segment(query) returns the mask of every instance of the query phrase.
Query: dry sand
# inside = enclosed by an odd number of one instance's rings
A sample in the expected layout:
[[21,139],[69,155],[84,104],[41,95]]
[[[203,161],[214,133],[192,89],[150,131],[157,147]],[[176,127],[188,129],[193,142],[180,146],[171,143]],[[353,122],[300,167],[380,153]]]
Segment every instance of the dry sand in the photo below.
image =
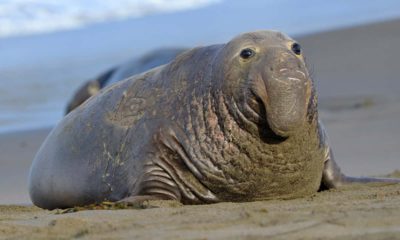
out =
[[[263,239],[267,237],[278,239],[308,239],[312,237],[324,239],[400,239],[400,184],[388,185],[353,186],[338,190],[318,193],[307,198],[283,201],[273,201],[246,203],[225,203],[202,206],[180,206],[176,203],[151,202],[150,205],[161,205],[161,208],[153,208],[141,210],[107,210],[85,211],[60,215],[28,206],[0,206],[0,239],[46,238],[50,239],[85,238],[100,239],[131,238],[204,239]],[[328,130],[338,163],[347,174],[356,175],[384,175],[400,168],[400,87],[399,66],[400,20],[311,35],[297,38],[304,47],[317,84],[320,97],[321,115]],[[26,180],[30,162],[49,129],[0,135],[0,203],[17,204],[29,202],[26,190]]]
[[0,239],[12,238],[17,239],[69,239],[73,238],[86,239],[309,239],[313,238],[322,239],[400,239],[400,185],[391,185],[353,186],[338,190],[321,192],[306,198],[282,201],[271,201],[244,203],[224,203],[208,205],[183,206],[176,202],[162,201],[150,202],[146,205],[147,209],[101,210],[89,210],[72,213],[60,214],[56,211],[45,211],[35,207],[5,206],[0,206]]

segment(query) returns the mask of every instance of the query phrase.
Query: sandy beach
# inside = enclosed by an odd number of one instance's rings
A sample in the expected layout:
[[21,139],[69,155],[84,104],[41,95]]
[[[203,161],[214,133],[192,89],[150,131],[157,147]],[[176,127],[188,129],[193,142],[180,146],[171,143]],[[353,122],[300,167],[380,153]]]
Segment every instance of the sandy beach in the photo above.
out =
[[0,206],[0,239],[155,239],[329,239],[400,239],[400,211],[398,207],[400,202],[400,185],[372,185],[370,186],[353,186],[345,189],[323,192],[306,198],[283,201],[270,201],[246,203],[224,203],[209,205],[183,206],[176,202],[150,202],[145,205],[145,209],[99,210],[81,211],[73,213],[60,214],[56,211],[44,211],[35,207],[5,206]]
[[[263,239],[267,237],[275,239],[400,239],[400,184],[387,185],[353,186],[341,189],[317,193],[307,198],[282,201],[271,201],[247,203],[225,203],[202,206],[185,206],[172,202],[149,202],[149,209],[141,209],[81,211],[74,213],[58,214],[54,211],[47,211],[26,205],[30,203],[27,191],[27,174],[34,155],[50,129],[0,134],[0,205],[0,235],[0,239],[67,239],[71,238],[94,239],[115,239],[119,238],[150,239]],[[397,46],[400,41],[400,20],[384,22],[295,37],[303,45],[307,59],[316,82],[320,100],[320,115],[327,128],[337,161],[346,174],[361,176],[387,175],[400,168],[400,91],[399,62],[400,50]]]

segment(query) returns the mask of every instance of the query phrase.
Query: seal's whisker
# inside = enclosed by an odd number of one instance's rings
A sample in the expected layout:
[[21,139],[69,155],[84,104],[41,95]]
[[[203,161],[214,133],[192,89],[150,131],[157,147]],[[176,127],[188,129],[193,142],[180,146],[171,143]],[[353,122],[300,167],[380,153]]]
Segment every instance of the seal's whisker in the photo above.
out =
[[303,71],[297,70],[295,71],[303,75],[304,79],[306,76],[306,75]]
[[293,77],[288,77],[288,81],[289,80],[300,82],[301,80],[297,78]]

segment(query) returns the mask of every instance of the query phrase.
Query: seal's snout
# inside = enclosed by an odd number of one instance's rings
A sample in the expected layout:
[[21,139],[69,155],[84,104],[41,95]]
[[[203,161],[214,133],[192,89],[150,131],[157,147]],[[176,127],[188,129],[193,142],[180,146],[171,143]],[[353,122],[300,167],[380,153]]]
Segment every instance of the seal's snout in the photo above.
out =
[[263,75],[263,80],[266,87],[266,92],[267,98],[265,102],[266,111],[268,123],[273,131],[278,135],[284,137],[288,137],[291,133],[304,124],[306,117],[308,99],[307,95],[310,87],[310,82],[304,62],[294,54],[285,49],[275,49],[265,56],[266,68]]

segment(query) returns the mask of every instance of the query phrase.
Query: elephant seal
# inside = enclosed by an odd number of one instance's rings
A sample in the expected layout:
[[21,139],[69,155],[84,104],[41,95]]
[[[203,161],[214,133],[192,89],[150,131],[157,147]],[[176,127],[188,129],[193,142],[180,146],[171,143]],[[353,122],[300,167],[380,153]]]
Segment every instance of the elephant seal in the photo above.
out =
[[331,188],[354,182],[399,182],[399,179],[356,178],[344,176],[335,162],[323,127],[318,118],[317,97],[314,86],[304,62],[302,51],[298,43],[282,33],[273,31],[261,31],[242,34],[225,44],[195,48],[180,55],[170,63],[112,85],[90,99],[66,116],[48,136],[36,156],[30,171],[29,190],[33,203],[41,208],[52,209],[84,205],[106,201],[139,202],[148,199],[174,199],[186,204],[214,203],[224,201],[247,201],[296,198],[313,194],[321,188]]
[[150,69],[167,63],[171,61],[179,54],[183,52],[188,49],[182,48],[164,48],[155,50],[137,59],[135,58],[117,66],[110,69],[94,79],[86,82],[80,87],[77,90],[67,104],[65,112],[67,114],[77,107],[85,101],[92,96],[96,94],[103,88],[117,82],[132,76],[146,71]]

